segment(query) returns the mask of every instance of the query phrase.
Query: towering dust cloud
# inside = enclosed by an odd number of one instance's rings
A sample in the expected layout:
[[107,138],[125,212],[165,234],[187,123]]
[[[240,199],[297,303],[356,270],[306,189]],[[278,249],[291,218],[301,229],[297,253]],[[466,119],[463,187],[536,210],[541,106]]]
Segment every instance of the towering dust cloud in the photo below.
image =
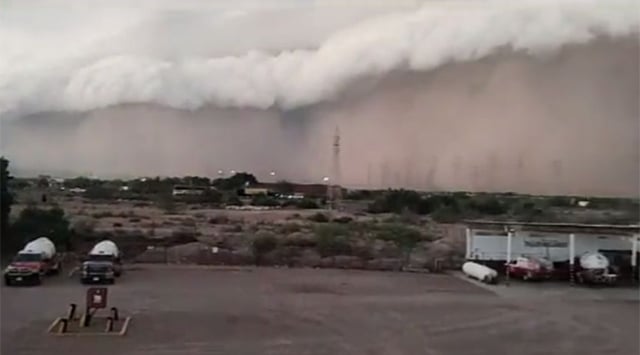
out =
[[421,3],[356,4],[348,8],[332,3],[267,3],[258,7],[250,2],[143,2],[135,9],[113,2],[99,2],[93,8],[68,8],[65,23],[59,23],[60,1],[9,2],[0,14],[0,42],[9,44],[0,56],[0,146],[15,167],[24,170],[89,172],[101,175],[150,175],[215,174],[219,170],[248,170],[264,175],[275,169],[281,178],[314,182],[331,173],[331,140],[336,126],[340,126],[342,146],[340,159],[343,184],[354,186],[613,195],[638,195],[640,162],[638,6],[632,1],[523,1],[513,4],[501,1],[429,1]]

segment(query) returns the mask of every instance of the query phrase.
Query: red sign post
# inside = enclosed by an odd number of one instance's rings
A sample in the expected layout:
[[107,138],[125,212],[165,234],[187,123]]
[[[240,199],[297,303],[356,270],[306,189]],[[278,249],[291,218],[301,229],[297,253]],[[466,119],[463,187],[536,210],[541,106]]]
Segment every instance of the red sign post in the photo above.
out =
[[86,304],[87,310],[92,309],[103,309],[107,307],[107,303],[108,287],[92,287],[87,290]]

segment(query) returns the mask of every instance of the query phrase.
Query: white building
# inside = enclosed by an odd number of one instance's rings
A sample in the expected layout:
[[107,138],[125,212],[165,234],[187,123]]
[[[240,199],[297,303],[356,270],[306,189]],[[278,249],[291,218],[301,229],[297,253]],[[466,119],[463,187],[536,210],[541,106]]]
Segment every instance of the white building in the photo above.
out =
[[466,235],[466,259],[496,265],[500,265],[521,256],[534,256],[543,257],[558,263],[571,261],[576,257],[588,252],[600,252],[610,258],[620,260],[628,266],[635,270],[638,264],[638,244],[640,244],[640,225],[594,225],[559,223],[533,223],[478,221],[468,221]]
[[200,186],[180,185],[176,185],[178,186],[174,186],[172,193],[173,196],[183,196],[187,195],[194,196],[198,196],[203,194],[209,189],[208,187]]

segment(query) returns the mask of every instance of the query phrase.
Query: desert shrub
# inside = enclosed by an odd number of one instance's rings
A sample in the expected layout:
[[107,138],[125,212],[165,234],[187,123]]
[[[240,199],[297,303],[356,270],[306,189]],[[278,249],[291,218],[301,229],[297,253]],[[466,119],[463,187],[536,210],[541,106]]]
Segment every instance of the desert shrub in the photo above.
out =
[[81,218],[76,221],[72,226],[72,230],[78,234],[81,235],[88,235],[93,233],[95,229],[96,224],[96,220],[92,218]]
[[315,200],[306,198],[296,201],[295,206],[300,209],[318,209],[319,207],[318,203]]
[[469,204],[469,207],[478,212],[482,214],[493,215],[500,215],[508,212],[508,206],[498,198],[494,196],[488,195],[490,196],[481,196],[472,200]]
[[228,195],[224,200],[225,205],[232,206],[241,206],[244,204],[243,203],[237,195],[235,195],[231,194],[233,195]]
[[123,224],[118,222],[114,222],[113,225],[113,227],[123,227]]
[[353,218],[352,218],[348,216],[340,216],[342,217],[337,217],[333,219],[333,222],[338,223],[343,223],[341,224],[349,223],[353,221]]
[[92,214],[93,217],[99,219],[101,218],[116,217],[116,216],[117,215],[112,212],[108,211],[104,211],[102,212],[97,212]]
[[135,218],[131,218],[130,217],[129,222],[134,223],[139,223],[141,220],[142,219],[137,217]]
[[204,193],[200,196],[199,197],[199,202],[203,203],[212,204],[218,204],[222,202],[223,198],[223,197],[222,193],[214,189],[208,189],[204,191]]
[[251,242],[251,247],[252,253],[256,263],[259,265],[266,254],[276,249],[278,245],[278,241],[275,236],[270,233],[266,232],[259,232]]
[[172,195],[168,194],[161,194],[157,196],[156,201],[156,205],[162,210],[166,213],[169,214],[175,213],[177,211],[177,207]]
[[420,241],[434,239],[430,237],[432,236],[424,235],[418,229],[401,224],[384,224],[377,227],[376,236],[379,239],[393,242],[403,253],[404,264],[408,263],[408,259],[411,252]]
[[349,240],[349,230],[344,225],[336,224],[325,224],[327,225],[322,225],[315,228],[316,248],[319,254],[324,257],[328,256],[343,255],[350,255],[352,249]]
[[110,199],[114,199],[118,197],[118,190],[113,189],[98,185],[88,187],[84,193],[84,196],[89,199],[103,199],[105,200]]
[[441,207],[437,209],[437,210],[430,214],[431,218],[436,221],[442,223],[451,223],[459,221],[462,217],[460,210],[454,207],[448,206],[444,206],[446,207]]
[[433,210],[433,208],[429,200],[423,197],[418,193],[414,191],[404,190],[390,190],[375,199],[368,207],[368,212],[373,213],[400,213],[406,210],[408,210],[421,215],[427,214]]
[[301,230],[301,226],[299,224],[295,223],[289,223],[282,225],[281,230],[283,233],[288,234],[300,231]]
[[346,200],[364,200],[373,198],[374,194],[374,192],[369,190],[354,190],[348,192],[345,197]]
[[182,219],[180,223],[181,225],[190,227],[192,226],[196,226],[196,221],[192,219]]
[[291,234],[281,241],[282,244],[286,246],[304,248],[312,248],[316,246],[316,239],[315,235],[307,235],[299,233],[294,233],[296,234]]
[[257,195],[253,197],[251,201],[251,205],[258,206],[263,206],[272,207],[279,206],[279,202],[274,198],[266,195],[260,194],[262,195]]
[[236,224],[238,225],[233,225],[225,227],[224,227],[223,231],[225,232],[232,233],[238,233],[243,231],[243,229],[242,225]]
[[212,217],[208,220],[209,224],[226,224],[229,222],[229,218],[225,215],[217,215]]
[[319,223],[324,223],[329,222],[329,218],[326,214],[318,212],[308,217],[308,220]]

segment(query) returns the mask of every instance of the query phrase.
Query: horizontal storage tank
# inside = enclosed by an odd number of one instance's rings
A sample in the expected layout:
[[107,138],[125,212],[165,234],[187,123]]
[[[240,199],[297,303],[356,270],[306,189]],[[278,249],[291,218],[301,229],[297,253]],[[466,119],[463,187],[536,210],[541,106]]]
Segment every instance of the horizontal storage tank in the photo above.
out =
[[51,259],[56,253],[55,245],[51,240],[45,237],[40,237],[26,244],[25,247],[18,253],[33,254],[42,254],[44,259]]
[[471,277],[486,283],[493,283],[497,281],[498,272],[486,266],[473,262],[465,262],[462,267],[463,272],[467,275]]
[[93,247],[89,253],[89,255],[110,255],[116,258],[119,256],[119,251],[117,245],[113,242],[109,240],[105,240],[98,243]]
[[587,253],[581,256],[580,261],[580,266],[584,269],[607,269],[609,266],[609,261],[604,255],[600,253],[595,252],[593,253]]

